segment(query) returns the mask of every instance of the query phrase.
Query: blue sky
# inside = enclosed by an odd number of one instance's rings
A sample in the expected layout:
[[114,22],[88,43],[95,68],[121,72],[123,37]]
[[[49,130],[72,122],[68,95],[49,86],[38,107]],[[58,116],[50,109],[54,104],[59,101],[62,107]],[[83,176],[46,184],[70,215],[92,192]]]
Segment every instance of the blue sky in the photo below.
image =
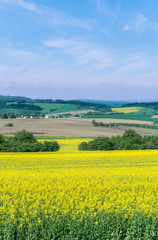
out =
[[84,99],[82,98],[109,100],[148,101],[158,101],[158,17],[157,13],[158,5],[158,0],[133,0],[131,1],[123,0],[20,0],[0,0],[0,95],[14,95],[25,96],[35,98],[70,99]]

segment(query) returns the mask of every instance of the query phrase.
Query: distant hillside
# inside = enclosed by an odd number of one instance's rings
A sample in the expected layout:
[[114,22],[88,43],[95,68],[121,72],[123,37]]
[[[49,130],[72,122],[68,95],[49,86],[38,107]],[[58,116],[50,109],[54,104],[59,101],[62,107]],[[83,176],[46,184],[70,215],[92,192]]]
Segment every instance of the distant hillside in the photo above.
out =
[[32,99],[24,97],[18,96],[6,96],[0,95],[0,102],[3,101],[3,102],[7,102],[22,101],[27,101]]
[[130,103],[126,101],[107,101],[99,100],[85,99],[78,99],[81,101],[93,103],[98,104],[107,105],[111,107],[116,106],[116,107],[121,106],[124,104]]
[[104,111],[108,112],[112,111],[110,107],[104,104],[94,103],[90,102],[86,102],[78,100],[67,100],[55,99],[57,100],[49,99],[33,99],[24,97],[14,96],[0,96],[0,113],[2,114],[6,113],[7,114],[40,114],[66,112],[70,111],[87,110]]
[[134,102],[136,103],[131,103],[123,104],[122,107],[141,107],[148,108],[158,111],[158,102]]

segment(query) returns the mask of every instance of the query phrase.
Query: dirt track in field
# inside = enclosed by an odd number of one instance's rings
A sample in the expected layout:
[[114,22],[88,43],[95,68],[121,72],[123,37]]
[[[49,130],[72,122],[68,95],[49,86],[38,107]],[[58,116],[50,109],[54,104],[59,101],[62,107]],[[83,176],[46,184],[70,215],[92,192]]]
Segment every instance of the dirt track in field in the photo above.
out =
[[[130,128],[136,130],[139,134],[144,135],[154,134],[151,131],[132,127],[98,127],[94,127],[92,124],[92,119],[69,118],[62,118],[60,119],[5,119],[0,119],[0,134],[13,135],[17,131],[23,130],[24,129],[32,132],[36,135],[57,136],[75,136],[90,137],[101,136],[99,135],[106,136],[121,135],[123,134],[125,130]],[[109,123],[110,122],[118,122],[118,119],[105,119],[96,119],[96,121],[101,121]],[[13,123],[13,127],[3,127],[8,123]],[[130,120],[121,120],[119,121],[125,122],[129,122]],[[131,120],[132,122],[139,122],[140,124],[140,121],[135,121]]]
[[154,115],[154,116],[151,117],[153,118],[158,118],[158,115]]
[[60,112],[54,113],[54,115],[59,114],[59,115],[62,114],[62,115],[65,114],[82,114],[91,112],[96,113],[97,113],[99,112],[94,110],[88,109],[90,110],[80,110],[74,111]]

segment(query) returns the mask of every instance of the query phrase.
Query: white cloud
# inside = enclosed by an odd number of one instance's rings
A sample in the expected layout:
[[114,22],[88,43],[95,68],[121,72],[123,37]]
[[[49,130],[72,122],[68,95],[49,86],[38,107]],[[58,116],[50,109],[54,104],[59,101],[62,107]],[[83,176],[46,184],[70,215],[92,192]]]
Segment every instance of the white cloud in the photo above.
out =
[[[12,50],[10,56],[12,58],[17,56],[22,64],[17,63],[11,60],[10,64],[0,65],[0,88],[7,93],[12,90],[12,94],[18,91],[22,95],[22,88],[25,93],[24,95],[29,96],[29,88],[32,92],[32,96],[36,95],[43,97],[42,93],[47,96],[47,91],[50,91],[49,98],[51,95],[51,90],[55,92],[57,99],[61,93],[60,89],[67,89],[66,93],[62,92],[63,96],[62,97],[72,95],[69,88],[78,90],[78,97],[80,97],[83,91],[81,88],[83,88],[85,92],[85,96],[91,92],[97,91],[96,95],[97,99],[102,91],[102,98],[104,98],[104,90],[110,96],[108,91],[112,91],[119,95],[120,99],[124,97],[128,98],[128,94],[122,92],[122,96],[118,91],[119,90],[128,88],[128,92],[130,89],[146,89],[146,91],[152,87],[152,89],[158,89],[157,78],[158,80],[158,69],[157,71],[158,60],[158,56],[151,56],[137,50],[123,52],[108,50],[98,47],[98,48],[89,42],[85,42],[79,38],[77,39],[67,39],[64,41],[58,43],[57,41],[47,42],[47,45],[53,49],[55,48],[73,56],[71,64],[66,65],[65,61],[60,60],[60,62],[51,62],[41,54],[38,57],[38,61],[42,63],[41,66],[34,61],[29,59],[32,53],[20,51]],[[20,60],[21,57],[26,57],[26,61],[24,65],[22,60]],[[79,65],[74,64],[73,58],[75,58]],[[111,99],[117,96],[112,94]],[[42,92],[37,94],[37,89]],[[5,54],[9,54],[6,50]],[[53,94],[51,98],[55,98]],[[26,89],[28,89],[26,94]]]
[[42,7],[40,16],[43,20],[49,24],[60,25],[67,25],[75,27],[79,27],[85,29],[91,29],[90,25],[88,24],[86,20],[80,20],[72,16],[69,16],[65,13],[57,9]]
[[96,6],[98,11],[101,12],[105,13],[106,15],[108,13],[108,9],[106,4],[105,1],[101,0],[92,0],[92,1]]
[[80,20],[72,16],[67,15],[65,12],[59,10],[54,8],[50,8],[46,7],[43,5],[36,4],[32,2],[23,0],[0,0],[0,7],[6,6],[4,7],[7,8],[12,8],[13,6],[21,8],[27,11],[32,13],[36,20],[37,22],[41,21],[43,25],[43,23],[48,24],[52,27],[54,26],[52,25],[66,25],[74,27],[77,27],[85,29],[91,29],[91,27],[87,21],[85,20]]
[[131,29],[140,33],[142,33],[146,31],[151,31],[155,32],[153,31],[158,30],[158,22],[155,22],[151,20],[143,14],[142,13],[138,13],[134,22],[132,23],[131,24]]
[[14,0],[15,4],[16,3],[21,7],[28,10],[33,11],[38,11],[38,10],[37,6],[33,3],[28,2],[23,0]]
[[11,57],[19,59],[24,59],[28,58],[29,59],[33,59],[34,57],[34,59],[38,57],[38,55],[36,53],[28,51],[21,50],[17,49],[9,48],[2,48],[4,49],[0,49],[1,54],[2,54],[8,57]]
[[30,11],[37,12],[38,10],[37,6],[34,3],[22,0],[1,0],[0,6],[1,5],[8,6],[10,5],[19,7]]
[[[79,38],[73,38],[54,40],[46,40],[42,43],[48,48],[44,53],[39,53],[11,48],[0,49],[0,54],[3,61],[0,67],[0,82],[2,81],[7,83],[12,82],[19,84],[23,83],[36,85],[43,84],[52,85],[54,84],[58,86],[63,85],[80,86],[83,84],[86,86],[95,86],[103,83],[107,84],[109,82],[115,84],[125,84],[129,86],[145,86],[143,87],[157,86],[158,72],[157,68],[158,62],[158,57],[155,55],[150,55],[139,50],[124,51],[108,49],[95,45],[91,42],[78,37]],[[46,54],[48,49],[49,56]],[[58,57],[56,61],[56,52]]]
[[[78,66],[87,67],[82,69],[84,71],[88,71],[97,76],[99,76],[97,82],[105,81],[105,82],[109,81],[115,83],[125,83],[130,86],[142,86],[142,84],[145,86],[150,86],[150,84],[157,87],[158,72],[157,68],[158,62],[158,57],[153,55],[150,56],[144,52],[142,52],[139,50],[127,51],[123,52],[118,50],[104,49],[106,48],[94,46],[91,42],[86,42],[78,38],[66,39],[50,41],[44,41],[44,44],[49,47],[57,49],[63,53],[71,55],[77,63],[77,66],[73,62],[73,66],[70,67],[77,68]],[[87,78],[87,82],[91,83]]]
[[[9,65],[15,64],[17,66],[23,66],[21,65],[28,66],[35,65],[40,63],[41,58],[39,53],[23,50],[16,49],[9,47],[5,47],[7,48],[0,48],[0,57],[1,55],[0,62],[2,62],[4,64],[11,64]],[[43,57],[44,59],[44,56]]]
[[114,21],[114,23],[117,19],[119,14],[121,2],[121,0],[112,1],[111,0],[109,5],[108,2],[109,1],[102,0],[90,0],[93,1],[91,2],[95,4],[96,8],[100,15],[101,14],[102,14],[108,17]]
[[122,29],[122,31],[129,31],[130,29],[130,25],[129,24],[125,25]]
[[80,38],[71,38],[69,39],[47,40],[43,41],[44,45],[48,47],[55,48],[60,48],[63,53],[72,55],[75,59],[77,63],[77,65],[83,65],[91,63],[95,65],[95,67],[100,68],[105,68],[113,66],[116,64],[114,55],[112,51],[112,50],[105,49],[100,47],[96,47],[95,45],[90,42],[87,41],[87,42]]
[[143,14],[139,13],[137,16],[136,20],[134,24],[134,28],[137,30],[141,30],[144,31],[146,27],[148,27],[150,24],[150,22],[147,17],[146,18]]

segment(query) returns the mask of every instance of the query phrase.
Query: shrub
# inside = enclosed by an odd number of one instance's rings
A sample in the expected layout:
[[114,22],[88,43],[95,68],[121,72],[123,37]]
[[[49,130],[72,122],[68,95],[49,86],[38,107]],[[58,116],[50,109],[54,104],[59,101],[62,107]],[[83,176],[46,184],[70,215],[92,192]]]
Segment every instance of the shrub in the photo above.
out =
[[30,143],[26,142],[24,143],[23,143],[17,146],[17,152],[37,152],[41,151],[42,147],[42,143],[37,142],[33,143]]
[[5,127],[13,127],[13,123],[8,123],[3,126]]
[[111,142],[112,140],[114,150],[118,150],[121,149],[121,145],[120,147],[121,141],[121,136],[117,135],[119,136],[112,136],[111,138]]
[[111,142],[110,138],[101,136],[93,140],[88,143],[88,150],[112,150],[114,149],[112,141]]
[[6,152],[17,152],[17,148],[16,150],[17,146],[17,142],[14,141],[12,137],[8,137],[4,140],[6,141],[2,143],[1,146],[1,151]]
[[137,133],[133,130],[129,129],[128,131],[127,129],[123,135],[124,136],[113,136],[110,138],[101,136],[96,138],[95,139],[88,142],[89,143],[83,142],[78,146],[79,151],[80,150],[125,150],[129,150],[148,149],[158,149],[158,136],[153,136],[143,137],[139,134]]
[[121,139],[120,145],[120,149],[131,150],[142,149],[143,139],[141,135],[137,133],[133,130],[131,129],[127,129],[129,130],[126,130]]
[[57,141],[52,141],[54,142],[50,141],[46,141],[42,144],[41,151],[58,151],[60,148],[60,146]]
[[54,152],[59,150],[60,149],[60,145],[55,141],[46,141],[43,143],[37,142],[37,141],[31,132],[28,132],[24,130],[23,131],[17,132],[14,137],[7,137],[6,140],[2,134],[0,134],[0,151],[5,152],[33,152],[46,151],[50,151]]
[[88,150],[88,143],[86,142],[82,142],[80,145],[79,143],[78,150],[82,150],[83,151]]
[[15,136],[14,137],[15,141],[24,142],[26,142],[33,143],[37,141],[35,137],[34,138],[33,133],[25,130],[21,130],[23,131],[16,132]]
[[5,142],[5,138],[1,133],[0,135],[0,144],[1,144]]
[[147,149],[158,149],[158,136],[156,135],[152,136],[148,136],[144,138],[144,148]]

